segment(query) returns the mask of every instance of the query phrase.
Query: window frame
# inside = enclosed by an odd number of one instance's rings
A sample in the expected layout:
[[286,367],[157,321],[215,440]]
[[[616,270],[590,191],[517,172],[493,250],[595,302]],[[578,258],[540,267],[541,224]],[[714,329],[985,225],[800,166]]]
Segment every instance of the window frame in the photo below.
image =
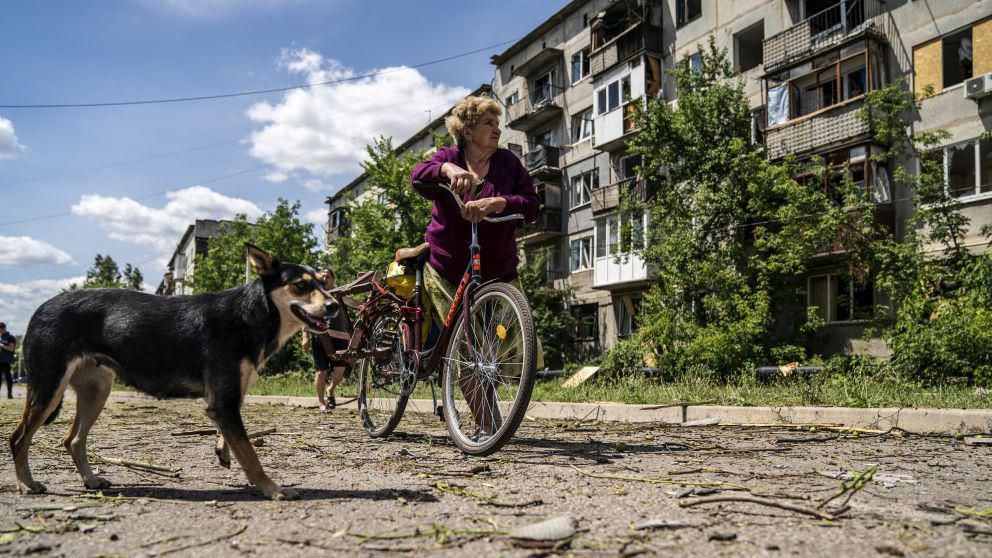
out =
[[[575,273],[592,270],[594,265],[593,250],[594,241],[593,240],[593,234],[581,237],[570,240],[569,269],[569,273]],[[574,252],[573,248],[577,243],[579,247],[577,268],[573,258]],[[588,250],[583,250],[583,244],[588,245]],[[587,266],[583,267],[583,260],[586,260]]]
[[[982,143],[986,144],[989,155],[989,164],[992,165],[992,138],[983,138],[981,135],[970,139],[946,145],[940,148],[943,158],[944,183],[946,194],[952,199],[958,201],[971,201],[992,198],[992,182],[982,185],[982,151],[981,153]],[[970,194],[959,196],[954,196],[951,190],[950,179],[950,160],[949,153],[951,149],[971,144],[973,155],[973,169],[975,177],[974,188]],[[982,191],[983,185],[987,190]]]
[[[572,115],[572,145],[581,143],[585,141],[590,141],[594,134],[594,107],[590,107]],[[587,129],[588,134],[584,136],[580,135]],[[588,114],[588,118],[583,117]]]
[[[570,309],[572,315],[575,320],[575,328],[574,332],[575,340],[582,341],[598,340],[599,336],[599,307],[598,303],[594,303],[576,304],[571,306]],[[582,334],[587,332],[587,336]]]
[[[848,278],[847,283],[849,298],[847,319],[834,319],[833,313],[837,304],[834,300],[835,285],[843,276],[837,273],[818,273],[814,275],[808,275],[806,279],[806,308],[813,307],[811,299],[812,292],[811,288],[813,280],[825,277],[827,278],[827,306],[824,321],[827,325],[862,324],[870,322],[872,318],[857,318],[857,308],[854,303],[857,286],[853,278]],[[870,291],[872,302],[869,308],[869,316],[876,304],[876,290],[874,286],[874,281],[870,281],[866,286]]]
[[[701,17],[703,13],[702,4],[702,0],[676,0],[676,29],[680,28],[692,22]],[[689,2],[691,1],[698,2],[698,12],[694,15],[689,16]]]
[[[586,47],[573,54],[570,61],[571,62],[569,70],[570,76],[570,83],[574,85],[582,81],[591,75],[591,63],[590,48]],[[575,70],[576,57],[578,57],[580,76],[576,79],[574,70]]]
[[[570,177],[569,184],[570,188],[569,193],[569,208],[572,210],[583,208],[591,203],[592,192],[599,188],[599,172],[597,167],[589,170],[582,172],[575,176]],[[580,191],[588,191],[588,196],[578,203],[576,203],[576,183],[580,181],[583,183]]]

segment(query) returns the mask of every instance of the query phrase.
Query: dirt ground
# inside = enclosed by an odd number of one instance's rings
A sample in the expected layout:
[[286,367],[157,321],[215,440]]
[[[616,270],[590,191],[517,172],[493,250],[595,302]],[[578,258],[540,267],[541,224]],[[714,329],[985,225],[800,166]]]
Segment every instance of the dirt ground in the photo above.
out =
[[[0,554],[70,556],[199,556],[376,555],[401,552],[408,555],[473,556],[503,555],[648,556],[992,556],[992,450],[951,439],[781,428],[685,427],[665,425],[524,420],[515,442],[490,458],[466,458],[447,440],[442,424],[431,416],[408,414],[395,436],[382,442],[367,438],[352,410],[319,415],[312,409],[265,405],[246,405],[245,415],[250,433],[275,429],[256,440],[263,465],[276,481],[298,488],[300,501],[271,502],[249,487],[236,463],[230,471],[215,464],[212,434],[175,436],[178,432],[212,429],[198,401],[109,403],[89,440],[96,471],[115,483],[101,492],[85,490],[60,442],[75,409],[68,400],[59,419],[39,433],[31,452],[34,477],[48,486],[49,494],[23,497],[17,493],[10,456],[4,451],[0,489]],[[522,547],[508,532],[561,515],[576,519],[575,535],[568,539],[541,543],[545,548]],[[854,487],[875,467],[873,477],[845,503],[850,491],[818,510],[839,516],[832,521],[781,508],[743,502],[692,503],[698,498],[749,497],[798,507],[814,514],[818,503],[840,492],[841,482]],[[21,400],[0,404],[5,443],[19,416]],[[102,462],[99,457],[152,464],[179,472],[154,472]]]

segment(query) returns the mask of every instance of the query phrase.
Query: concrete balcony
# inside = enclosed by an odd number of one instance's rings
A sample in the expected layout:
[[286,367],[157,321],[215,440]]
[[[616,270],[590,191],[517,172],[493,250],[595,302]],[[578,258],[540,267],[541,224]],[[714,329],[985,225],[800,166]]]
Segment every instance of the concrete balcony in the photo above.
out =
[[889,22],[884,9],[878,0],[841,0],[840,2],[763,41],[763,62],[766,73],[773,73],[791,65],[796,64],[825,50],[839,46],[849,39],[868,33],[881,37],[886,37]]
[[643,200],[648,198],[651,193],[649,183],[643,178],[635,177],[592,190],[591,205],[591,210],[594,215],[610,211],[616,208],[619,204],[622,190],[628,190],[639,199]]
[[563,60],[563,50],[548,47],[543,49],[538,53],[513,70],[513,75],[518,75],[527,78],[531,77],[548,68],[556,65]]
[[559,237],[562,232],[562,212],[561,208],[548,207],[542,207],[536,221],[522,224],[517,231],[517,238],[519,242],[526,244],[538,244]]
[[659,53],[664,53],[664,48],[662,42],[662,28],[642,22],[640,22],[623,31],[600,46],[594,44],[590,57],[590,72],[594,77],[627,60],[640,53],[647,51]]
[[765,130],[765,144],[768,157],[773,160],[781,158],[788,154],[801,155],[815,152],[863,139],[868,139],[871,135],[871,130],[867,121],[857,118],[856,114],[863,101],[855,99],[850,102],[842,103]]
[[563,112],[561,100],[563,89],[555,85],[546,85],[535,90],[527,97],[507,107],[507,122],[509,127],[524,132],[529,132],[562,116]]
[[593,289],[614,290],[632,288],[647,284],[653,278],[647,265],[641,256],[633,254],[626,254],[618,258],[613,256],[597,257],[594,263],[594,270]]
[[560,178],[561,174],[560,161],[560,148],[555,146],[543,145],[533,145],[524,158],[525,166],[534,179],[547,180],[552,180]]

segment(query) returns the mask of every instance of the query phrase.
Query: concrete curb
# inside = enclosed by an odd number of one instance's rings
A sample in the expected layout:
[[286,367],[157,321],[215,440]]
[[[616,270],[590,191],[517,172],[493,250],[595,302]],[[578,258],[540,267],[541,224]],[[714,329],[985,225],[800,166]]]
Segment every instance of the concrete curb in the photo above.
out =
[[[901,429],[911,433],[948,435],[992,433],[992,410],[982,409],[882,408],[806,407],[748,407],[689,405],[636,405],[604,402],[591,403],[532,402],[526,416],[533,419],[544,419],[641,423],[681,424],[758,425],[811,425],[843,427],[877,430]],[[249,395],[245,402],[256,404],[277,404],[305,407],[316,407],[316,397],[263,396]],[[118,402],[135,401],[150,402],[156,399],[133,392],[112,392],[110,400]],[[406,412],[433,413],[431,400],[410,400]],[[357,404],[353,402],[339,406],[345,409],[357,409]],[[19,397],[23,399],[23,389],[15,390]]]

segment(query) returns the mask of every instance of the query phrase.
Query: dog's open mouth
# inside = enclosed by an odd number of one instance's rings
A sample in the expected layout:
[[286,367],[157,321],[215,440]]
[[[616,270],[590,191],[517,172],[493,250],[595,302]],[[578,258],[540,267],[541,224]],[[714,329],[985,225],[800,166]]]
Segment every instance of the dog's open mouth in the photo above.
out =
[[329,321],[312,315],[305,311],[301,306],[292,303],[291,310],[295,316],[299,318],[306,326],[309,330],[320,333],[328,330],[330,326]]

